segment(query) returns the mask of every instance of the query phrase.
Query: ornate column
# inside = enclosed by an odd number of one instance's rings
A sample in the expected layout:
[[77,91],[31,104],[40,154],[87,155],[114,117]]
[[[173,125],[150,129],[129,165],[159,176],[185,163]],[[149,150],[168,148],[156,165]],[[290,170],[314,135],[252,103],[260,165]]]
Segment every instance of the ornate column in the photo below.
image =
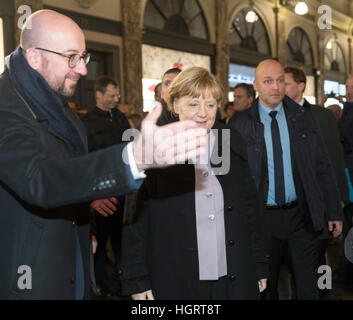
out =
[[[228,1],[215,1],[216,17],[216,75],[219,80],[224,87],[227,96],[229,90],[228,77],[230,57],[229,38],[229,32]],[[226,100],[229,98],[226,96]]]
[[274,58],[277,59],[278,59],[279,51],[279,33],[278,29],[279,19],[278,20],[279,9],[278,7],[274,7],[273,10],[275,17],[275,49]]
[[350,37],[348,37],[348,73],[351,74],[352,74],[353,70],[352,69],[352,38]]
[[131,0],[125,1],[121,1],[122,6],[123,38],[123,61],[124,68],[123,72],[124,76],[124,92],[125,102],[132,103],[135,107],[136,111],[142,111],[143,107],[142,90],[142,25],[141,21],[143,12],[142,11],[142,0]]
[[[37,11],[43,8],[43,1],[41,0],[15,0],[14,15],[15,19],[14,20],[14,26],[15,34],[14,32],[15,42],[15,46],[17,46],[18,45],[20,41],[21,27],[25,21],[25,18],[36,11]],[[21,6],[27,6],[30,8],[22,7],[21,9]]]

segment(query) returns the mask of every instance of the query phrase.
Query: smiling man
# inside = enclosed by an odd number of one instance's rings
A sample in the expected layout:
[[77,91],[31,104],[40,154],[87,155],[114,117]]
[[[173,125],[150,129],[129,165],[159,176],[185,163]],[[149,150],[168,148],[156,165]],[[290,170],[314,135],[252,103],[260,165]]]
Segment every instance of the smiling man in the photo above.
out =
[[[79,78],[87,74],[86,65],[89,61],[83,32],[73,20],[54,11],[41,10],[28,17],[21,36],[21,43],[13,53],[6,58],[6,69],[0,76],[0,224],[0,242],[2,246],[0,253],[0,299],[80,299],[89,298],[90,284],[94,290],[94,278],[92,274],[92,250],[89,239],[88,209],[83,204],[96,199],[107,198],[137,190],[145,177],[143,171],[149,167],[165,166],[169,163],[183,162],[204,152],[199,146],[206,143],[206,130],[198,128],[193,121],[181,122],[158,128],[156,122],[161,112],[161,105],[157,106],[146,118],[142,124],[139,136],[132,143],[115,145],[87,155],[87,142],[84,126],[69,107],[67,101],[74,93]],[[164,154],[171,149],[164,161],[157,163],[156,158],[152,156],[147,164],[143,157],[146,149],[151,148],[153,153],[158,147]],[[157,144],[155,138],[161,131],[168,134],[162,147]],[[122,153],[127,153],[128,161],[123,161]],[[186,146],[196,146],[187,151]],[[176,140],[176,148],[172,148]]]
[[314,120],[310,114],[302,112],[302,108],[292,100],[285,96],[285,76],[284,71],[280,63],[274,60],[269,59],[261,62],[256,68],[254,86],[259,98],[255,100],[250,109],[239,115],[232,124],[242,135],[247,144],[248,150],[249,165],[260,194],[263,196],[264,210],[262,230],[270,260],[269,299],[278,299],[277,285],[282,255],[287,249],[293,265],[294,276],[298,292],[298,299],[318,299],[317,277],[318,257],[317,253],[318,235],[327,227],[336,238],[341,232],[342,214],[338,192],[328,157]]

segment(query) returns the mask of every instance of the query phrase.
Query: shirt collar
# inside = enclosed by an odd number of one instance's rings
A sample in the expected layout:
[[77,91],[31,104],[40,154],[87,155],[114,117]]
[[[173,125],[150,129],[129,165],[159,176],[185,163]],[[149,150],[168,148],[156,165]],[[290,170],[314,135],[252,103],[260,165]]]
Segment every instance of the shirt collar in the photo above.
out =
[[271,111],[277,111],[279,115],[280,114],[283,112],[283,104],[282,100],[276,107],[277,108],[271,109],[266,107],[259,102],[259,112],[263,115],[264,115],[268,116]]
[[298,104],[302,106],[304,105],[305,100],[303,97],[302,99]]

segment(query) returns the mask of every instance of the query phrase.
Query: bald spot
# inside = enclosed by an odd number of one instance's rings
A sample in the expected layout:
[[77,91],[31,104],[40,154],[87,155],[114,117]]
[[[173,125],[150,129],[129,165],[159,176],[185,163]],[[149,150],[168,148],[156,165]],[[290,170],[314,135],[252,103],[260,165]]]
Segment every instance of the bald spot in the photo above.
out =
[[277,68],[281,70],[284,75],[284,70],[282,66],[278,61],[271,59],[267,59],[259,63],[255,71],[255,82],[256,80],[256,79],[261,78],[267,75],[270,76],[275,68]]
[[[78,25],[70,18],[61,14],[51,10],[40,10],[31,15],[27,20],[22,31],[20,41],[21,47],[25,49],[39,47],[47,48],[51,50],[66,51],[71,50],[78,50],[76,41],[84,40],[84,36],[82,31]],[[31,29],[27,28],[31,22]]]

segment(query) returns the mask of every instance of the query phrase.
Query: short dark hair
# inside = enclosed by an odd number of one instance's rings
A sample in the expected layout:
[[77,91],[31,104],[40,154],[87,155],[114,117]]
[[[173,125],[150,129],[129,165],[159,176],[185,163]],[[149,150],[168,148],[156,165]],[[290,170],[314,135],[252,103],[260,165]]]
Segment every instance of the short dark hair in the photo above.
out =
[[[160,94],[161,88],[162,83],[161,82],[157,84],[154,89],[154,94],[156,95]],[[158,92],[159,90],[159,94]]]
[[305,90],[306,82],[306,76],[303,70],[295,67],[285,67],[284,70],[285,73],[288,73],[293,75],[293,80],[297,83],[304,83],[304,88]]
[[162,79],[163,79],[165,75],[170,74],[177,74],[181,73],[182,70],[178,68],[170,68],[172,69],[169,69],[163,74]]
[[245,83],[240,83],[235,86],[234,91],[238,88],[242,88],[242,89],[246,90],[247,95],[248,97],[252,97],[254,101],[256,96],[256,95],[255,91],[253,87],[253,85]]
[[227,101],[224,106],[223,109],[225,113],[228,109],[233,107],[233,102],[229,101]]
[[118,83],[112,78],[108,76],[103,75],[99,77],[95,80],[94,88],[94,92],[99,91],[103,94],[105,94],[107,86],[111,83],[114,87],[118,87]]

